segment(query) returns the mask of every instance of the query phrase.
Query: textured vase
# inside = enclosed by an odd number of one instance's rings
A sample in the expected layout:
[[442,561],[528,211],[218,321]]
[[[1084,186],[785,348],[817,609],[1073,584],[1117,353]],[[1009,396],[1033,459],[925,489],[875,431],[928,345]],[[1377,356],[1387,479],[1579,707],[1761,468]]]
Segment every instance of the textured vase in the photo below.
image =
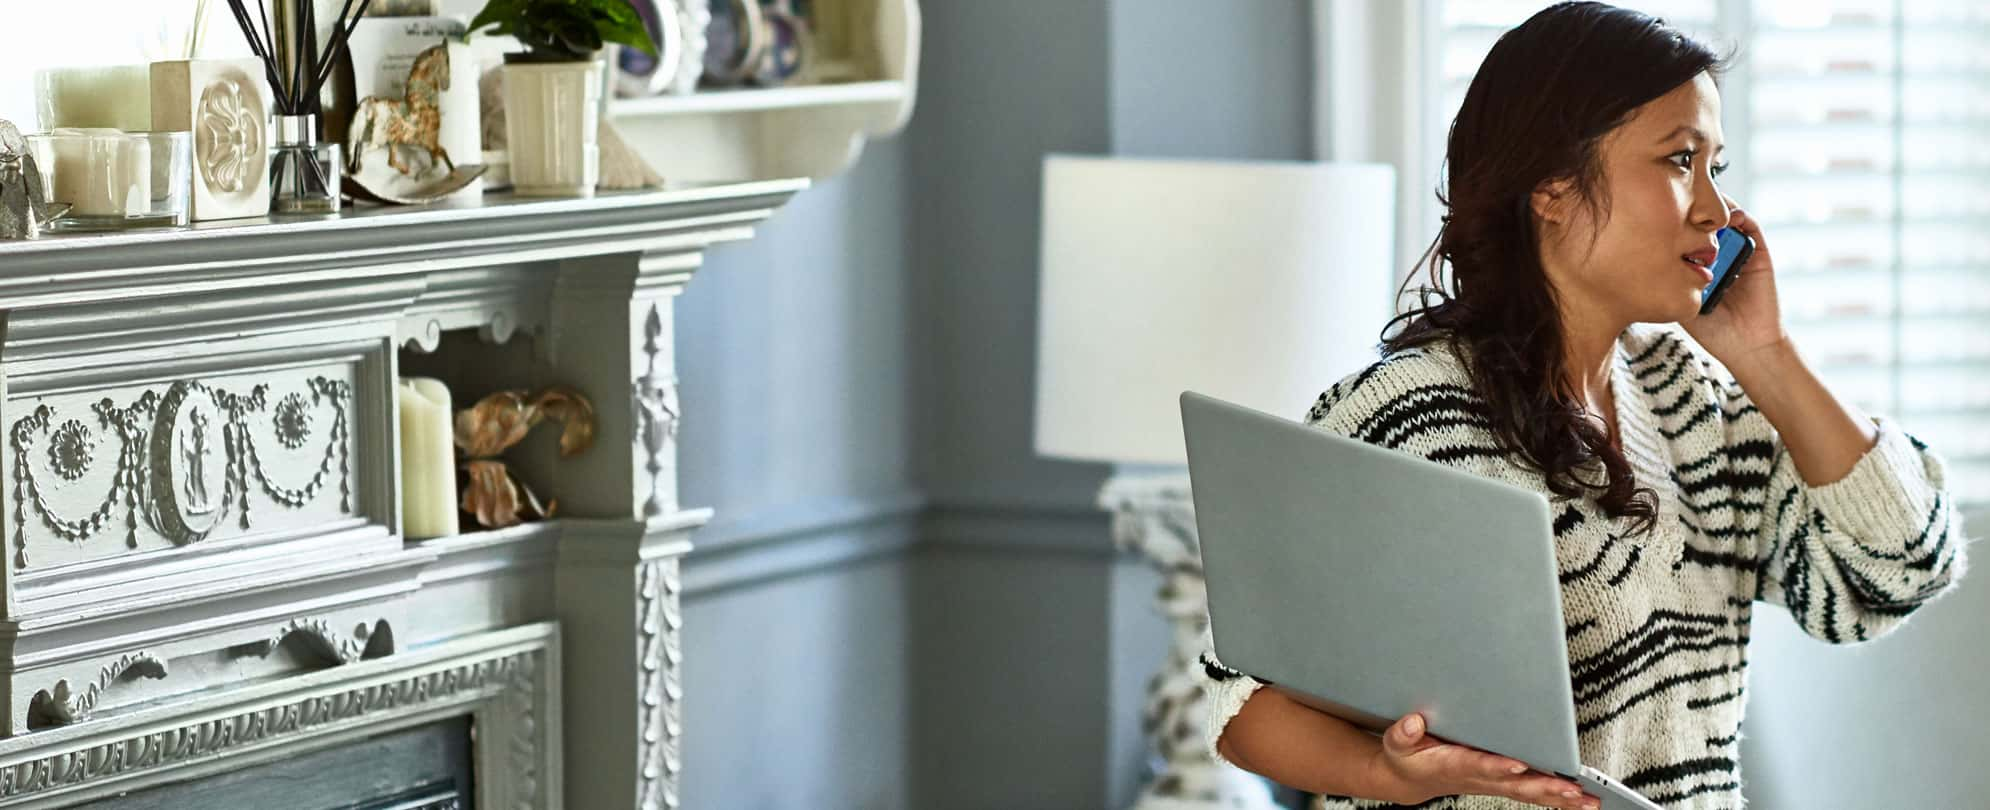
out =
[[509,63],[503,67],[503,88],[510,171],[514,193],[521,196],[592,197],[599,179],[599,112],[606,62],[597,59],[583,62]]

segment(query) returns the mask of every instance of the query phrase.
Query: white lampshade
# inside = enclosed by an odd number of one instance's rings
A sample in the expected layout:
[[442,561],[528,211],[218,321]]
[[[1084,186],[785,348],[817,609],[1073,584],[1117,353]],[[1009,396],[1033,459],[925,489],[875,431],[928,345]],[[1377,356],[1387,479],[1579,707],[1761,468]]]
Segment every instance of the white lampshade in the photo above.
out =
[[1156,160],[1053,155],[1044,161],[1035,450],[1047,456],[1128,464],[1182,465],[1187,462],[1177,398],[1190,389],[1296,420],[1331,383],[1373,361],[1379,334],[1393,311],[1394,173],[1389,165]]

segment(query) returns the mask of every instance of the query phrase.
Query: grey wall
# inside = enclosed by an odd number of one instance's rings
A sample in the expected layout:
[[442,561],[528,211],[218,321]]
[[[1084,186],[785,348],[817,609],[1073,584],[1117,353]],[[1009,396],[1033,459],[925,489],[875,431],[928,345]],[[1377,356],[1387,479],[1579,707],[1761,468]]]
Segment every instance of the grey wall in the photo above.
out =
[[1016,0],[998,3],[939,0],[926,3],[919,109],[909,130],[919,320],[920,466],[933,503],[919,556],[915,642],[915,797],[932,807],[1119,807],[1133,799],[1146,753],[1137,725],[1146,681],[1166,649],[1166,627],[1150,605],[1156,581],[1138,562],[1114,553],[1094,501],[1106,467],[1037,458],[1032,449],[1041,159],[1050,152],[1249,159],[1310,158],[1310,23],[1303,0],[1265,0],[1216,6],[1184,0]]
[[[1118,807],[1132,800],[1146,753],[1137,728],[1145,681],[1165,649],[1167,629],[1149,605],[1158,578],[1113,551],[1095,497],[1107,468],[1039,459],[1031,452],[1040,163],[1048,151],[1243,158],[1308,157],[1309,46],[1303,0],[1254,1],[1213,19],[1198,3],[1150,0],[927,0],[918,106],[904,135],[870,144],[854,169],[800,195],[750,242],[716,249],[680,299],[676,329],[684,420],[680,435],[683,503],[717,509],[686,564],[686,807]],[[1176,58],[1186,42],[1206,47],[1192,61]]]
[[1111,3],[1110,96],[1112,152],[1135,156],[1287,160],[1313,157],[1311,89],[1313,85],[1311,3],[1306,0],[1254,0],[1248,3],[1211,3],[1206,0],[1119,0]]
[[924,47],[919,106],[908,132],[913,168],[913,256],[918,269],[918,382],[925,406],[919,426],[922,472],[934,503],[923,535],[935,544],[920,553],[914,687],[915,797],[922,808],[1100,807],[1107,793],[1110,554],[1102,520],[1088,507],[1105,470],[1035,458],[1031,448],[1040,159],[1048,150],[1103,152],[1109,145],[1107,110],[1107,6],[1099,0],[936,3],[924,4]]
[[716,518],[694,537],[697,548],[685,562],[684,806],[702,808],[909,808],[909,693],[910,547],[921,500],[913,469],[910,423],[915,408],[906,333],[916,311],[908,297],[906,159],[903,141],[873,142],[853,169],[799,195],[750,241],[715,248],[678,301],[676,329],[683,422],[680,431],[681,499],[685,505],[714,507]]

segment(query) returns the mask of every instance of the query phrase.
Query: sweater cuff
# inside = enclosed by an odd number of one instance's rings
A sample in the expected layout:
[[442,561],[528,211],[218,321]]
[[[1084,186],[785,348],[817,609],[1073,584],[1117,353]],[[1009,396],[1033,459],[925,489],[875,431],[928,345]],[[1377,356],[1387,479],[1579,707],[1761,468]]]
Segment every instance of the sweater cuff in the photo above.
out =
[[1902,541],[1927,522],[1943,484],[1940,460],[1917,449],[1913,440],[1888,417],[1870,417],[1878,429],[1878,440],[1843,478],[1824,485],[1806,488],[1811,503],[1838,529],[1871,545]]
[[1241,676],[1226,680],[1207,682],[1206,690],[1211,706],[1204,743],[1206,750],[1214,760],[1230,767],[1240,767],[1223,757],[1218,750],[1217,743],[1231,719],[1237,715],[1245,704],[1264,684],[1251,676]]

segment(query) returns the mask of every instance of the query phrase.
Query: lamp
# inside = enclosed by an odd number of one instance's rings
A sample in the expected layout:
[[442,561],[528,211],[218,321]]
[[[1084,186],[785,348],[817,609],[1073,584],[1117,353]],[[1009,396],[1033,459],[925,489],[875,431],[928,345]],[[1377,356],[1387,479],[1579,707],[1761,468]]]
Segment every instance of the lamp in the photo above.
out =
[[1041,456],[1115,463],[1098,503],[1111,513],[1115,545],[1144,555],[1165,577],[1158,599],[1175,632],[1168,658],[1150,683],[1143,723],[1162,761],[1136,804],[1137,808],[1275,808],[1264,783],[1213,761],[1202,748],[1207,708],[1193,675],[1208,622],[1177,396],[1188,388],[1272,413],[1301,415],[1327,385],[1373,361],[1378,337],[1392,310],[1394,173],[1389,165],[1167,160],[1051,155],[1044,160],[1038,351],[1034,445]]

